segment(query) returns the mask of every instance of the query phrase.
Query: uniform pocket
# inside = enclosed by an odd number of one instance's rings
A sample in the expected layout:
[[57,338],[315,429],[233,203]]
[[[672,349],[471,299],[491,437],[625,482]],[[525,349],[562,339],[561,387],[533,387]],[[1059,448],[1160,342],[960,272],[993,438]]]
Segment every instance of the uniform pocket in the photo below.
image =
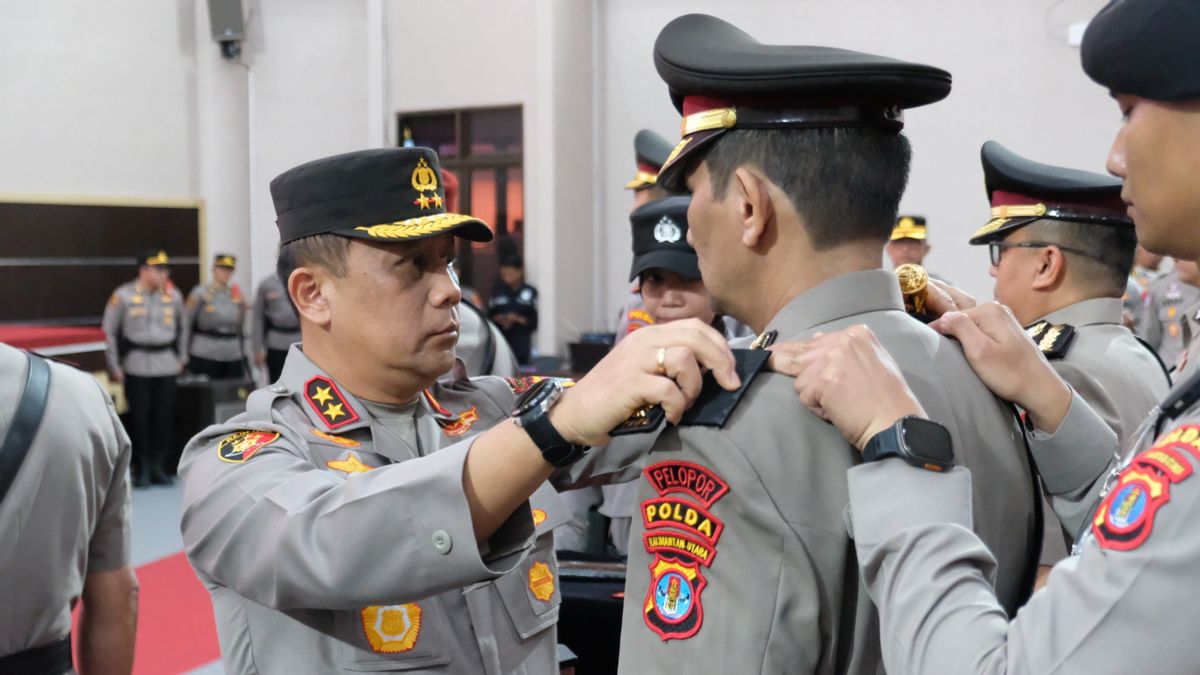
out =
[[451,631],[446,617],[436,597],[421,601],[387,606],[373,606],[355,610],[338,612],[335,619],[335,632],[342,644],[343,653],[342,664],[345,670],[363,672],[399,672],[447,664],[450,660],[448,649],[452,647]]
[[517,569],[493,581],[508,616],[521,640],[527,640],[557,623],[561,598],[560,581],[552,548],[552,536],[539,537],[539,545]]

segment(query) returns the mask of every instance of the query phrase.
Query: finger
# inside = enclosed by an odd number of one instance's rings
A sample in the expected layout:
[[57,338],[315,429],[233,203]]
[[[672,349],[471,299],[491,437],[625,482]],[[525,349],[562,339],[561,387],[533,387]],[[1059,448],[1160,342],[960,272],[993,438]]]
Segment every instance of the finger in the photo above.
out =
[[[714,342],[706,331],[697,331],[683,332],[675,331],[662,337],[676,341],[671,346],[685,347],[692,353],[693,359],[702,366],[711,370],[718,383],[727,390],[737,390],[741,383],[735,369],[735,360],[727,342],[721,340]],[[719,336],[711,328],[697,321],[694,325]]]
[[1008,307],[994,301],[986,303],[966,312],[984,333],[988,334],[993,340],[999,342],[1010,336],[1025,335],[1024,329],[1017,320]]
[[944,282],[930,278],[930,285],[949,296],[958,310],[966,310],[974,307],[978,305],[977,301],[974,297],[962,290]]
[[940,316],[948,312],[959,310],[960,308],[948,292],[935,284],[931,282],[926,291],[925,306],[925,313],[934,316]]
[[959,341],[969,359],[979,354],[993,341],[966,312],[957,311],[945,314],[930,325],[937,331],[945,335],[954,337]]
[[673,424],[677,424],[688,407],[688,403],[678,386],[671,379],[661,378],[655,378],[654,384],[649,386],[654,402],[662,406],[667,420]]
[[773,372],[794,377],[800,371],[795,364],[798,357],[812,349],[812,341],[790,341],[783,343],[777,343],[767,348],[771,354],[768,359],[767,368]]
[[677,347],[666,350],[666,376],[674,381],[684,398],[688,408],[699,394],[702,387],[702,373],[692,354],[684,348]]

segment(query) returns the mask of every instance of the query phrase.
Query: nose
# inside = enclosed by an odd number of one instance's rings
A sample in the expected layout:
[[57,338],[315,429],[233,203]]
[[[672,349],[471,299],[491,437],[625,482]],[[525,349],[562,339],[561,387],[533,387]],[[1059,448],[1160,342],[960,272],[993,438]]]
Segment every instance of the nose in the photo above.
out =
[[998,273],[998,269],[996,265],[989,265],[989,269],[988,271],[990,276],[995,279]]
[[452,274],[447,269],[446,273],[435,275],[430,294],[430,301],[433,306],[440,308],[452,307],[460,303],[462,299],[461,288]]
[[1117,177],[1125,179],[1126,176],[1125,126],[1123,125],[1118,131],[1109,152],[1106,163],[1106,168],[1108,172]]

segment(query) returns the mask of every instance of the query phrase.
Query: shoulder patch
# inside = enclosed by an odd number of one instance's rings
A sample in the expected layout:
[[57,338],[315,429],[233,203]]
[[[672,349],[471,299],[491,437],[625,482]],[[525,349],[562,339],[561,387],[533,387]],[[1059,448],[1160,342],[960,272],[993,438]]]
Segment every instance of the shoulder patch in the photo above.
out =
[[113,292],[110,297],[109,302],[110,306],[118,306],[120,303],[120,297],[117,292]]
[[477,406],[472,406],[460,413],[455,414],[441,405],[430,389],[426,388],[422,393],[426,401],[434,413],[434,418],[445,435],[451,437],[461,436],[470,430],[474,423],[479,420],[478,410]]
[[1170,500],[1170,483],[1152,467],[1134,465],[1124,470],[1117,483],[1099,506],[1093,521],[1093,532],[1101,548],[1124,551],[1138,548],[1151,534],[1157,510]]
[[221,439],[217,446],[217,453],[220,460],[230,463],[243,463],[254,455],[263,447],[275,441],[280,437],[280,433],[252,430],[242,430],[228,435]]
[[741,386],[735,391],[728,391],[720,387],[711,373],[705,375],[702,390],[692,406],[682,417],[679,426],[704,426],[721,427],[732,413],[756,376],[764,369],[771,353],[764,349],[732,349],[736,364],[736,371],[741,381]]
[[335,383],[327,377],[317,375],[313,377],[306,382],[304,389],[304,398],[326,425],[328,429],[336,429],[358,421],[359,416],[346,400]]
[[1047,358],[1052,360],[1063,358],[1067,353],[1075,335],[1075,328],[1067,324],[1051,324],[1044,320],[1036,323],[1025,329],[1027,333]]

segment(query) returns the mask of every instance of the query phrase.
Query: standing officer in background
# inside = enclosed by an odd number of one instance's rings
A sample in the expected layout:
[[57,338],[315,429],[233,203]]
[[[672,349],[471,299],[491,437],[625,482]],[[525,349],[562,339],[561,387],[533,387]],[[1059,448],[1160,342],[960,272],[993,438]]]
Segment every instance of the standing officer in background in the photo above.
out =
[[532,352],[532,336],[538,325],[538,293],[536,288],[526,283],[523,261],[520,255],[511,255],[500,262],[500,278],[493,287],[487,314],[488,318],[498,325],[519,363],[526,364],[530,363]]
[[0,344],[0,591],[5,609],[0,614],[0,674],[61,675],[72,671],[72,609],[81,602],[77,634],[79,672],[89,675],[128,675],[132,670],[137,609],[137,581],[130,566],[129,440],[107,395],[92,376]]
[[[1135,430],[1168,391],[1171,383],[1157,355],[1123,326],[1121,298],[1134,257],[1136,233],[1120,196],[1123,182],[1108,176],[1042,164],[1018,156],[991,140],[980,149],[987,192],[993,217],[970,238],[971,245],[988,245],[996,300],[1009,308],[1057,372],[1110,426],[1122,447],[1133,440]],[[1047,525],[1041,563],[1043,576],[1065,555],[1075,532]]]
[[[642,129],[635,135],[634,144],[636,171],[635,177],[625,185],[626,190],[633,190],[633,203],[631,212],[645,204],[663,199],[671,194],[657,185],[657,173],[671,152],[672,144],[660,135],[650,129]],[[631,332],[653,323],[635,284],[620,311],[615,335],[617,342]]]
[[244,364],[243,328],[247,305],[237,284],[232,284],[231,279],[236,267],[236,258],[231,255],[219,253],[214,256],[211,282],[194,287],[187,298],[185,320],[183,326],[183,340],[188,349],[187,366],[190,372],[207,376],[212,379],[236,379],[246,376]]
[[[889,260],[894,268],[907,264],[914,264],[924,266],[924,260],[931,249],[928,239],[926,217],[917,215],[901,215],[897,220],[885,249]],[[932,278],[944,281],[939,275],[929,274]]]
[[106,339],[106,360],[110,375],[117,383],[123,383],[129,409],[133,455],[133,483],[136,488],[152,484],[169,484],[171,480],[161,465],[174,441],[176,377],[181,371],[186,348],[180,326],[184,309],[181,294],[169,281],[167,272],[168,256],[163,250],[149,250],[138,256],[138,279],[121,285],[113,292],[103,315],[102,325]]
[[1125,295],[1123,299],[1126,313],[1125,321],[1127,326],[1135,330],[1143,324],[1145,311],[1145,302],[1148,295],[1150,283],[1160,275],[1159,269],[1164,256],[1148,252],[1139,244],[1135,250],[1134,264],[1130,272]]
[[[975,367],[996,391],[1025,407],[1034,433],[1075,438],[1058,449],[1072,451],[1066,464],[1053,467],[1055,456],[1038,456],[1039,468],[1084,493],[1099,485],[1102,500],[1085,522],[1075,555],[1056,566],[1047,585],[1015,617],[1002,611],[988,580],[995,560],[971,530],[970,484],[990,477],[947,466],[948,453],[935,428],[918,439],[895,436],[895,420],[925,413],[908,394],[889,358],[863,329],[824,336],[806,347],[797,383],[803,403],[829,417],[863,452],[865,463],[850,470],[851,507],[848,513],[867,590],[880,612],[886,670],[891,675],[942,673],[974,674],[1121,673],[1149,670],[1166,675],[1194,675],[1200,660],[1195,609],[1200,602],[1200,471],[1200,377],[1183,380],[1152,414],[1115,472],[1107,472],[1114,443],[1071,424],[1079,403],[999,305],[991,304],[943,315],[940,326],[960,338]],[[1200,258],[1200,205],[1194,183],[1200,156],[1200,58],[1194,44],[1200,29],[1200,5],[1192,0],[1117,0],[1108,4],[1089,24],[1081,46],[1084,71],[1113,94],[1124,118],[1108,157],[1108,170],[1125,180],[1122,196],[1146,249],[1189,260]]]
[[1194,307],[1200,300],[1200,272],[1194,262],[1176,258],[1174,269],[1159,276],[1150,283],[1139,333],[1154,348],[1168,368],[1178,367],[1188,347],[1185,329],[1188,309]]
[[[700,363],[728,390],[738,386],[732,353],[716,331],[695,321],[648,328],[621,344],[573,387],[553,379],[445,378],[454,369],[460,292],[450,268],[458,237],[490,241],[490,228],[471,216],[445,212],[436,153],[426,148],[390,148],[349,153],[304,164],[277,177],[271,185],[282,245],[278,267],[301,319],[302,345],[293,345],[278,382],[249,396],[246,414],[202,432],[186,448],[179,468],[184,484],[182,531],[187,556],[213,597],[225,669],[230,675],[395,670],[466,675],[550,675],[557,673],[555,628],[561,594],[549,533],[567,517],[548,480],[553,470],[574,464],[642,406],[661,403],[668,420],[677,421],[701,389]],[[587,460],[603,462],[604,447]]]
[[278,381],[289,347],[301,339],[298,320],[293,304],[277,275],[273,274],[260,281],[251,315],[251,343],[256,365],[267,368],[269,382]]
[[[683,137],[658,177],[661,186],[692,191],[687,223],[703,280],[718,309],[743,320],[761,335],[756,346],[778,338],[801,339],[863,321],[877,327],[928,405],[954,421],[954,451],[989,478],[976,484],[980,505],[975,526],[1001,559],[995,584],[1014,613],[1031,590],[1040,540],[1033,480],[1015,417],[976,377],[957,346],[906,314],[896,275],[879,268],[908,176],[911,149],[902,133],[902,110],[936,102],[950,93],[950,74],[936,68],[847,50],[808,46],[764,45],[723,20],[690,14],[668,23],[655,42],[655,64],[683,118]],[[829,424],[797,408],[791,378],[766,373],[753,379],[740,401],[723,395],[719,406],[698,405],[698,415],[662,432],[644,462],[630,551],[620,651],[622,673],[693,672],[734,673],[876,673],[880,665],[877,614],[862,594],[843,520],[847,499],[845,473],[858,454]],[[751,378],[768,354],[750,349],[736,354]]]

